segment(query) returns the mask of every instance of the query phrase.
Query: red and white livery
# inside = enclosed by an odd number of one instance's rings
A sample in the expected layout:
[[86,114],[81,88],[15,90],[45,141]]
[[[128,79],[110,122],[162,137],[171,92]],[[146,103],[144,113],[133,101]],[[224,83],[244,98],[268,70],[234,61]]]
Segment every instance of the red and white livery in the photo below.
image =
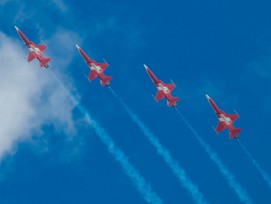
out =
[[174,97],[171,95],[171,91],[176,87],[174,83],[170,84],[166,84],[162,81],[157,78],[148,67],[144,64],[144,66],[147,72],[155,85],[157,89],[157,93],[155,97],[155,99],[157,102],[163,98],[166,97],[167,101],[167,104],[169,107],[174,106],[172,107],[177,107],[177,102],[179,99],[178,97]]
[[211,105],[215,112],[218,118],[219,122],[215,130],[216,132],[217,133],[218,133],[225,129],[228,129],[230,134],[229,133],[229,137],[230,139],[234,138],[238,139],[239,137],[238,133],[239,134],[241,130],[241,128],[235,128],[233,125],[234,121],[238,119],[240,115],[236,114],[228,114],[226,113],[222,110],[218,108],[218,107],[210,97],[206,94],[207,99]]
[[42,55],[45,50],[48,47],[45,45],[37,45],[33,42],[29,41],[27,37],[15,26],[15,28],[22,40],[23,40],[29,51],[28,58],[27,56],[27,61],[29,62],[36,58],[38,59],[40,63],[40,67],[42,68],[43,67],[47,68],[49,67],[48,63],[50,60],[50,58],[46,58]]
[[112,76],[105,76],[104,73],[105,69],[109,66],[108,63],[98,63],[95,61],[89,58],[85,52],[77,45],[76,46],[79,52],[86,62],[89,68],[90,68],[90,72],[88,77],[87,78],[88,80],[92,80],[98,77],[100,78],[100,82],[102,86],[110,86],[110,81],[112,78]]

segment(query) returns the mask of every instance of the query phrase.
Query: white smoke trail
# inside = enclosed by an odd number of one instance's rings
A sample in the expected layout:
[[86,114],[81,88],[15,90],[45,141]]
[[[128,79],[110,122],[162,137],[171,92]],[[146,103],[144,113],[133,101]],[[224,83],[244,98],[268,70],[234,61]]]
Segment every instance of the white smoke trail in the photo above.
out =
[[142,131],[147,137],[151,143],[156,149],[159,155],[160,154],[161,155],[170,168],[174,173],[183,187],[189,192],[196,204],[204,204],[208,203],[204,198],[202,194],[197,187],[187,176],[184,169],[182,169],[178,163],[171,155],[168,149],[162,146],[159,141],[158,138],[155,137],[138,117],[137,115],[132,112],[119,96],[115,93],[111,87],[109,87],[109,88],[113,95],[114,95],[124,108],[132,119],[139,127]]
[[271,188],[271,179],[269,175],[266,173],[256,161],[248,151],[244,145],[239,141],[241,140],[238,140],[238,141],[242,148],[250,159],[255,167],[257,168],[263,178],[267,183],[270,188]]
[[54,78],[59,84],[70,98],[84,116],[89,125],[93,127],[96,133],[104,144],[107,146],[108,150],[113,156],[115,160],[119,162],[124,171],[128,176],[136,187],[136,188],[142,195],[146,202],[153,204],[162,204],[163,202],[158,196],[152,189],[149,183],[146,182],[146,181],[141,175],[138,171],[129,161],[127,157],[122,150],[118,147],[117,147],[112,139],[99,124],[98,122],[93,119],[89,113],[80,103],[77,99],[71,95],[71,94],[61,82],[55,75],[51,70],[51,73]]
[[214,161],[222,175],[224,176],[227,181],[229,185],[234,191],[237,195],[240,201],[248,204],[252,204],[253,202],[252,200],[245,190],[236,180],[233,174],[233,173],[230,172],[217,155],[210,147],[198,134],[190,124],[188,121],[178,109],[176,109],[176,110],[179,115],[183,120],[194,135],[201,145],[205,150],[211,159]]

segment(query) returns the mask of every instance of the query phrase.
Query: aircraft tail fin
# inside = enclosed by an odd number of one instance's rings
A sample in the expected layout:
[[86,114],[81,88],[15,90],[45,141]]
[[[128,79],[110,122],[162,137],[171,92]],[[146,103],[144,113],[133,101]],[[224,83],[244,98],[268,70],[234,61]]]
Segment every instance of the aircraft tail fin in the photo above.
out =
[[229,138],[232,139],[233,137],[238,138],[238,134],[241,132],[241,128],[236,128],[230,131],[230,135]]
[[101,85],[103,86],[108,85],[109,87],[109,82],[112,78],[112,76],[106,76],[102,79],[101,80]]
[[49,67],[48,62],[52,59],[48,58],[44,58],[40,63],[40,67],[42,68],[43,67],[48,68]]
[[170,108],[172,106],[176,107],[177,105],[177,101],[180,99],[178,97],[174,97],[170,100],[168,100],[167,104]]

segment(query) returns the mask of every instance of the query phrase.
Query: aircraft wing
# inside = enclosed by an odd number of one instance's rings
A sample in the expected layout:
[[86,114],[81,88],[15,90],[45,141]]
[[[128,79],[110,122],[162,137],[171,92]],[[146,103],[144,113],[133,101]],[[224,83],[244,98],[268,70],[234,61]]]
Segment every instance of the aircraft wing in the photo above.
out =
[[219,121],[218,125],[217,126],[215,131],[217,132],[215,133],[218,133],[225,129],[226,128],[223,124],[223,122]]
[[48,47],[45,45],[37,45],[37,46],[41,52],[45,52],[43,51]]
[[174,84],[165,84],[165,85],[171,92],[176,86]]
[[88,80],[92,80],[96,78],[98,75],[94,72],[96,71],[90,71],[88,78]]
[[106,63],[98,63],[98,66],[100,66],[103,72],[108,66],[108,64]]
[[158,101],[165,97],[162,91],[158,90],[155,98],[156,100],[157,101]]
[[29,62],[36,58],[36,55],[32,52],[30,51],[28,55],[27,61]]
[[232,121],[233,122],[239,118],[238,114],[227,114],[227,118],[228,116]]

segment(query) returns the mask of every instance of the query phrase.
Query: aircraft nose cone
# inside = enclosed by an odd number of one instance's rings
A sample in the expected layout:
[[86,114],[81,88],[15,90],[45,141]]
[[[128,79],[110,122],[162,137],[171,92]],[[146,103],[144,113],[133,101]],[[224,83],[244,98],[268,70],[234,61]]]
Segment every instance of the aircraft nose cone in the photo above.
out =
[[14,26],[17,31],[19,30],[17,26]]
[[148,71],[148,67],[144,64],[142,65],[145,67],[146,71]]
[[210,98],[206,93],[206,97],[209,101]]
[[76,44],[77,49],[79,50],[81,48]]

